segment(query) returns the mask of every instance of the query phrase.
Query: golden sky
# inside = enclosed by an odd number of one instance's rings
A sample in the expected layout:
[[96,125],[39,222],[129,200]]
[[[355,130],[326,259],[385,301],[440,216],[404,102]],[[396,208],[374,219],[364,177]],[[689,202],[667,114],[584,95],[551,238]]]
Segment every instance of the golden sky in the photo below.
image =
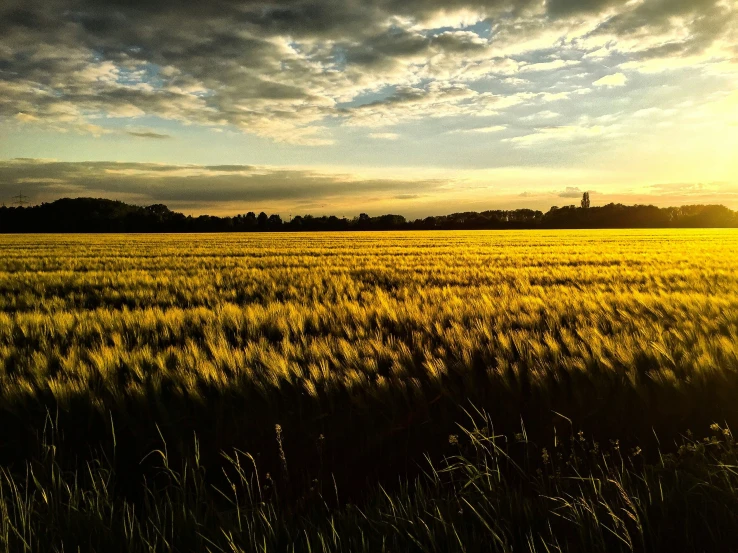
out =
[[738,208],[738,0],[301,0],[196,2],[97,0],[5,1],[0,9],[0,200],[22,192],[37,202],[68,196],[108,197],[143,204],[159,202],[189,213],[233,213],[247,211],[344,214],[397,212],[413,217],[457,211],[524,207],[540,209],[577,202],[583,191],[591,191],[594,205],[613,202],[666,204],[719,203]]

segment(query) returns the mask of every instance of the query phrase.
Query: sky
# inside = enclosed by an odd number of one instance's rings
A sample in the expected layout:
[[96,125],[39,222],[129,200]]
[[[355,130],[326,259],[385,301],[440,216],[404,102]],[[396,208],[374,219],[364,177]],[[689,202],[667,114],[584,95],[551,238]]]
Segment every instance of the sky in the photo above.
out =
[[20,192],[36,203],[64,197],[105,197],[142,205],[161,203],[185,213],[233,214],[247,212],[342,215],[399,213],[413,218],[462,211],[525,208],[540,209],[577,203],[583,191],[590,191],[593,206],[612,202],[672,205],[719,203],[738,210],[738,0],[143,0],[0,0],[0,200],[10,204]]

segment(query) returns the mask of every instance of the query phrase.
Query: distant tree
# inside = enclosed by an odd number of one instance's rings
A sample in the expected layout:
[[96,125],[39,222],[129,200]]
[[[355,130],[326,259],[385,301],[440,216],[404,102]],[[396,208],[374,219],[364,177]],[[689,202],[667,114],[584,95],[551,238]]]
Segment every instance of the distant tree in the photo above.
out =
[[167,206],[163,204],[154,204],[144,208],[149,212],[159,217],[165,216],[171,213]]
[[377,217],[373,218],[374,223],[377,229],[381,230],[394,229],[398,228],[405,224],[406,220],[403,216],[391,214],[387,214]]
[[442,221],[441,217],[429,216],[423,220],[423,228],[434,228],[438,225],[440,221]]
[[249,231],[254,229],[257,225],[257,218],[255,212],[248,212],[243,216],[242,221],[242,225],[245,230]]
[[693,205],[670,208],[659,208],[655,206],[611,204],[591,207],[588,193],[583,195],[580,208],[576,206],[551,207],[547,213],[529,210],[490,210],[479,213],[468,212],[430,217],[409,222],[402,216],[389,214],[371,218],[363,214],[351,220],[334,216],[297,216],[288,224],[277,215],[269,216],[262,212],[258,216],[252,212],[234,217],[188,216],[169,210],[162,204],[145,207],[135,206],[112,200],[89,198],[65,198],[35,206],[23,207],[0,207],[0,232],[195,232],[276,231],[284,229],[325,231],[354,229],[363,230],[464,229],[577,228],[629,228],[738,227],[738,213],[719,205]]

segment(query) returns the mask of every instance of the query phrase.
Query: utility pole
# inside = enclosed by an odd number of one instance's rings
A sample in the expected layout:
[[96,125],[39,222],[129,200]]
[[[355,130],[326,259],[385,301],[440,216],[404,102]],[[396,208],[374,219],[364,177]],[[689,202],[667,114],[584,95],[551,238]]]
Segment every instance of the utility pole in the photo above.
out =
[[18,207],[22,207],[30,203],[28,200],[28,196],[25,196],[22,192],[12,198],[15,200],[14,204],[20,206]]

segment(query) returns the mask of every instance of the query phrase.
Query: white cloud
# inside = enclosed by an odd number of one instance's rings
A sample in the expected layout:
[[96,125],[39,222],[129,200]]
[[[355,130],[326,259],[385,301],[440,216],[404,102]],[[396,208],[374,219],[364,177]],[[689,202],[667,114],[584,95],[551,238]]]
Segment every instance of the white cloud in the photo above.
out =
[[553,141],[570,141],[583,138],[590,139],[594,139],[607,136],[616,127],[597,125],[590,126],[584,125],[573,125],[569,126],[557,126],[538,128],[535,132],[525,135],[502,140],[508,142],[520,147],[529,147],[537,145],[541,143]]
[[602,47],[596,50],[586,53],[583,57],[586,59],[600,60],[606,58],[611,55],[611,51],[606,47]]
[[381,140],[397,140],[401,137],[398,133],[384,132],[378,132],[376,133],[369,133],[368,136],[369,138]]
[[562,116],[560,113],[548,110],[544,110],[530,115],[522,118],[522,120],[529,121],[540,119],[554,119]]
[[627,78],[625,74],[621,73],[615,73],[601,78],[593,82],[593,86],[608,87],[617,87],[624,86],[627,82]]
[[25,122],[33,122],[38,121],[38,117],[37,117],[33,115],[21,112],[18,112],[15,116],[15,117],[18,121]]
[[493,126],[484,127],[469,129],[463,129],[451,131],[452,133],[475,134],[473,133],[483,134],[498,133],[503,131],[507,129],[507,125],[495,125]]
[[521,72],[547,71],[556,70],[568,67],[579,65],[581,62],[577,60],[563,60],[559,59],[554,61],[530,64],[521,66],[519,70]]

